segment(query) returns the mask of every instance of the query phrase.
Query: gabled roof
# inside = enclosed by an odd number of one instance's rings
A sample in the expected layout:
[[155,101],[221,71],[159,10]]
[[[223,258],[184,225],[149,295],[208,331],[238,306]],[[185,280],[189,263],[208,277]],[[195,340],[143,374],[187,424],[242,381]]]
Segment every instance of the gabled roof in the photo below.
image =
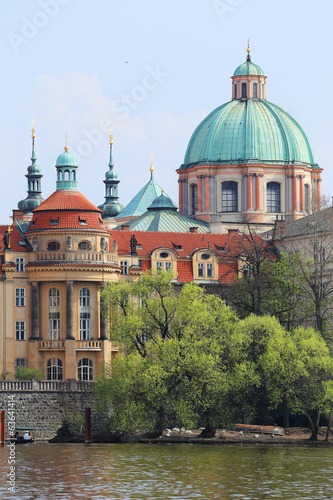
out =
[[[12,251],[26,252],[30,250],[29,247],[22,236],[20,232],[16,226],[11,226],[12,231],[10,237],[10,247]],[[1,225],[0,228],[0,252],[5,247],[3,238],[5,233],[8,228],[8,225]]]
[[[136,217],[140,216],[147,211],[147,210],[156,198],[161,195],[162,189],[155,181],[152,175],[149,181],[125,207],[120,214],[115,217],[115,219],[119,218],[130,217]],[[165,192],[164,195],[168,196]]]

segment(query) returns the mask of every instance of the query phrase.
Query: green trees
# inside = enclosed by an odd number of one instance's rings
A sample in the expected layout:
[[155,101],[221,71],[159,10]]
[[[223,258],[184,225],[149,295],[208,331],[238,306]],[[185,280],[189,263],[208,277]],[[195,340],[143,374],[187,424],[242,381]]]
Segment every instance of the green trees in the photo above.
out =
[[96,390],[102,405],[112,418],[110,424],[114,430],[130,432],[136,429],[147,430],[150,436],[158,436],[166,426],[196,427],[204,424],[203,436],[213,436],[217,426],[225,426],[232,422],[248,421],[257,415],[264,424],[269,412],[283,403],[288,405],[292,411],[305,415],[309,420],[313,440],[317,437],[320,412],[329,413],[333,402],[331,383],[333,369],[332,360],[325,342],[314,330],[301,328],[287,331],[275,317],[251,315],[241,320],[220,298],[205,293],[203,289],[193,284],[185,285],[177,295],[172,287],[170,273],[144,274],[138,283],[109,284],[105,292],[112,320],[111,337],[122,346],[122,351],[99,379]]

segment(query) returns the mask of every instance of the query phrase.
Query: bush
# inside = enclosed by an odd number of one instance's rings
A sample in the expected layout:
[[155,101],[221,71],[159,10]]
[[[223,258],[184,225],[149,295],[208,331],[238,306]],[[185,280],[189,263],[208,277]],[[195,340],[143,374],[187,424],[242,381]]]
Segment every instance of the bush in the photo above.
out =
[[45,378],[44,374],[41,370],[25,367],[18,367],[16,371],[16,378],[20,380],[43,379]]

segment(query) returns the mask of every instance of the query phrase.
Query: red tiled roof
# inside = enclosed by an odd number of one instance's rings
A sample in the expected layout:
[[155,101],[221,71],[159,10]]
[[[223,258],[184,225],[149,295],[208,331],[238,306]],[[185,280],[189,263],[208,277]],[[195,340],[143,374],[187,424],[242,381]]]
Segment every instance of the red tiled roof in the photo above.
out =
[[[19,242],[24,242],[24,239],[20,233],[17,227],[18,226],[11,226],[12,231],[10,237],[10,246],[11,250],[16,251],[25,252],[29,251],[29,248],[27,244],[23,245],[20,245]],[[8,228],[8,225],[1,225],[0,228],[0,251],[5,247],[3,238],[5,233]]]
[[193,282],[192,263],[191,261],[178,261],[177,264],[178,280],[180,283],[184,283]]
[[92,211],[97,212],[101,214],[101,210],[99,209],[92,203],[83,195],[79,191],[73,190],[57,190],[46,199],[43,203],[33,210],[34,213],[52,210],[53,211],[69,210],[80,211]]
[[242,235],[213,234],[185,233],[142,232],[132,231],[111,230],[112,239],[116,239],[118,246],[118,254],[130,255],[130,241],[132,234],[135,234],[138,244],[143,248],[137,248],[137,252],[139,256],[146,256],[151,252],[158,248],[164,247],[172,249],[177,253],[179,257],[186,257],[193,254],[197,250],[206,248],[212,250],[222,258],[225,257],[230,258],[232,250],[234,252],[244,238]]
[[[34,213],[33,218],[29,226],[28,232],[32,232],[42,230],[51,229],[55,231],[62,229],[100,230],[105,231],[105,230],[100,213],[94,212],[70,211],[48,211],[44,212]],[[51,224],[51,220],[57,222]]]
[[237,262],[234,262],[224,263],[223,262],[218,264],[218,268],[219,282],[222,283],[231,283],[234,279],[237,273]]

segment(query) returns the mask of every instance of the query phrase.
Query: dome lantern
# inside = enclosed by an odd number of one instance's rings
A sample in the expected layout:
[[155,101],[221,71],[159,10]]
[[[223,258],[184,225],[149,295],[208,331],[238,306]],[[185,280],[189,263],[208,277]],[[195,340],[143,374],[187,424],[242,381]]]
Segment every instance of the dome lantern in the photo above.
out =
[[232,77],[232,100],[237,99],[244,99],[253,98],[266,100],[266,77],[262,69],[251,61],[250,50],[249,44],[248,44],[246,61],[236,68]]
[[66,141],[64,149],[64,153],[58,156],[55,166],[57,170],[57,181],[56,185],[58,190],[77,190],[77,173],[78,163],[76,159],[72,154],[68,152],[68,148],[67,141],[69,137],[66,131],[65,137]]
[[118,201],[118,185],[120,181],[117,178],[117,174],[114,170],[113,158],[112,153],[113,140],[112,131],[110,126],[109,144],[110,148],[109,159],[109,169],[106,173],[104,182],[105,186],[105,200],[103,204],[98,207],[103,212],[102,219],[111,219],[118,215],[121,211],[121,207]]

